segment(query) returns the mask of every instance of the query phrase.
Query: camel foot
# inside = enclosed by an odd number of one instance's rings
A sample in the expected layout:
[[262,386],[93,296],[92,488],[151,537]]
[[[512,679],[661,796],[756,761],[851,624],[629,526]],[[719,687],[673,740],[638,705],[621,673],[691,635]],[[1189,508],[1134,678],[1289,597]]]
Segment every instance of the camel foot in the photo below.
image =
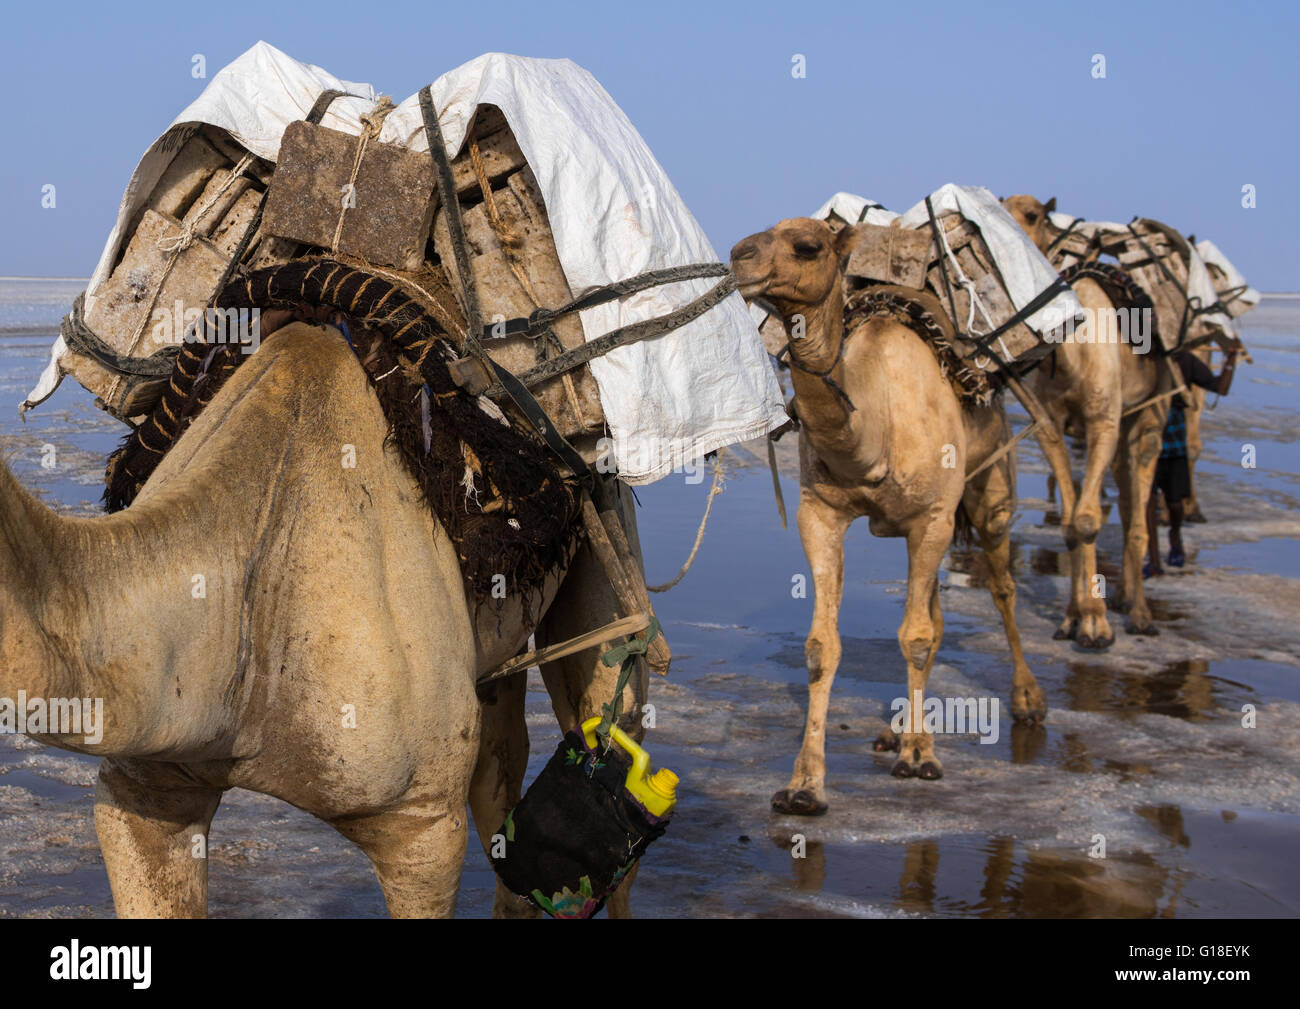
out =
[[1072,640],[1076,637],[1079,621],[1076,619],[1067,619],[1064,623],[1057,628],[1053,635],[1053,640]]
[[917,777],[923,780],[937,780],[942,777],[942,765],[936,756],[922,757],[923,750],[918,746],[909,746],[909,751],[902,753],[891,769],[891,774],[898,778],[908,778]]
[[1076,643],[1081,649],[1093,651],[1103,651],[1111,647],[1114,642],[1114,635],[1098,635],[1080,634],[1075,639]]
[[1029,687],[1017,688],[1013,687],[1011,701],[1012,716],[1016,723],[1027,725],[1039,725],[1044,722],[1048,708],[1044,691],[1035,683]]
[[819,816],[825,814],[829,808],[827,803],[819,799],[810,789],[783,789],[773,795],[771,801],[773,811],[783,814],[803,816]]
[[900,748],[900,737],[890,729],[886,729],[872,742],[872,747],[875,752],[898,752]]
[[1128,622],[1125,629],[1127,633],[1131,635],[1148,636],[1158,636],[1160,631],[1149,618],[1144,621],[1134,618]]

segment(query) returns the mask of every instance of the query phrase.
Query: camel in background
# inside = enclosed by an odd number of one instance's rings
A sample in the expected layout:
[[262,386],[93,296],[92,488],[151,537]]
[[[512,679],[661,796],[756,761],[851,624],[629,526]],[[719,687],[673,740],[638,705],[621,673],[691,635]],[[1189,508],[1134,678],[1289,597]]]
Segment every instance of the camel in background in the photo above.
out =
[[[736,244],[730,260],[742,296],[762,299],[775,308],[790,329],[799,315],[803,336],[788,343],[800,426],[800,498],[798,528],[814,581],[814,616],[805,647],[810,701],[803,740],[788,787],[774,794],[772,805],[777,812],[814,815],[825,812],[825,727],[829,696],[842,651],[837,622],[842,592],[845,532],[856,518],[868,516],[872,535],[906,538],[909,562],[905,614],[897,636],[906,667],[908,700],[924,691],[943,633],[937,570],[952,539],[958,506],[963,505],[988,560],[990,591],[1003,620],[1013,661],[1011,708],[1017,720],[1043,720],[1047,701],[1024,659],[1014,613],[1016,590],[1010,571],[1009,526],[1015,510],[1014,453],[1009,453],[967,483],[965,476],[1009,437],[1002,405],[964,409],[931,349],[913,329],[891,319],[873,317],[844,332],[843,262],[856,236],[852,227],[835,232],[823,221],[796,217]],[[900,748],[891,772],[900,777],[940,778],[942,771],[932,735],[906,723],[900,740],[888,732],[877,741],[877,749]]]
[[[1118,488],[1124,543],[1121,584],[1114,600],[1115,609],[1129,614],[1126,630],[1134,634],[1158,634],[1145,599],[1141,571],[1147,548],[1145,511],[1161,446],[1161,433],[1168,410],[1167,397],[1138,410],[1133,409],[1171,386],[1171,376],[1154,353],[1141,354],[1119,341],[1092,342],[1090,326],[1099,315],[1113,313],[1116,307],[1100,284],[1085,276],[1072,286],[1089,320],[1069,340],[1056,346],[1053,358],[1040,364],[1035,371],[1036,392],[1061,432],[1071,423],[1082,425],[1086,437],[1085,472],[1079,488],[1060,482],[1062,530],[1070,553],[1071,589],[1067,612],[1054,637],[1074,640],[1085,649],[1105,649],[1115,640],[1106,615],[1108,591],[1097,579],[1096,542],[1102,523],[1100,496],[1106,469],[1112,467]],[[1056,207],[1054,198],[1046,204],[1029,195],[1015,195],[1001,202],[1045,255],[1054,236],[1047,215]],[[1148,349],[1156,351],[1154,337]]]

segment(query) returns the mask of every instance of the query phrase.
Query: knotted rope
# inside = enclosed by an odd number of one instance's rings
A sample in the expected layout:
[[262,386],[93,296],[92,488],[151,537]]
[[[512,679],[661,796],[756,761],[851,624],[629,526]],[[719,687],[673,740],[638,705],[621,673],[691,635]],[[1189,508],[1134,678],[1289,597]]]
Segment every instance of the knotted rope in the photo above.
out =
[[372,139],[377,139],[381,131],[384,120],[394,107],[390,96],[384,95],[379,97],[372,109],[360,117],[362,127],[354,155],[354,159],[346,189],[347,196],[342,202],[330,248],[332,252],[337,253],[346,211],[355,205],[355,184],[366,149]]

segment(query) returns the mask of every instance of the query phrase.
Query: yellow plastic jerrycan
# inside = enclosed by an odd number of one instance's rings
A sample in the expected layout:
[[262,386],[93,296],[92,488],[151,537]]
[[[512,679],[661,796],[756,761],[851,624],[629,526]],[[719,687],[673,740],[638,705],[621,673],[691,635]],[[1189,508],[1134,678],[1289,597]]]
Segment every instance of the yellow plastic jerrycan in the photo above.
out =
[[[648,752],[617,726],[611,726],[611,739],[630,756],[632,763],[625,780],[625,789],[657,817],[666,817],[671,813],[676,801],[676,789],[679,779],[672,771],[663,768],[650,775],[650,758]],[[603,720],[599,717],[594,717],[582,723],[582,732],[588,747],[594,751],[597,746],[596,729]]]

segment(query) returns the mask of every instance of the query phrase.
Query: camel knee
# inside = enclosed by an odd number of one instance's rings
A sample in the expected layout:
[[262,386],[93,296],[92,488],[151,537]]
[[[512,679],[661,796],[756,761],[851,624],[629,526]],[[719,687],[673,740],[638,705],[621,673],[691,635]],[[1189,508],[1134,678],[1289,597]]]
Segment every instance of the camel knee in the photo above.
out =
[[809,636],[805,643],[805,659],[810,681],[815,683],[828,672],[833,673],[838,664],[841,651],[838,635],[828,635],[814,634]]
[[989,516],[981,525],[981,532],[986,542],[990,545],[1000,543],[1009,533],[1013,516],[1013,509],[1000,508]]
[[924,668],[937,645],[937,629],[928,619],[923,623],[919,622],[913,626],[905,625],[899,634],[899,643],[903,656],[912,668]]
[[1093,502],[1079,504],[1075,511],[1071,524],[1071,534],[1079,541],[1087,542],[1093,540],[1099,532],[1101,524],[1100,506]]

